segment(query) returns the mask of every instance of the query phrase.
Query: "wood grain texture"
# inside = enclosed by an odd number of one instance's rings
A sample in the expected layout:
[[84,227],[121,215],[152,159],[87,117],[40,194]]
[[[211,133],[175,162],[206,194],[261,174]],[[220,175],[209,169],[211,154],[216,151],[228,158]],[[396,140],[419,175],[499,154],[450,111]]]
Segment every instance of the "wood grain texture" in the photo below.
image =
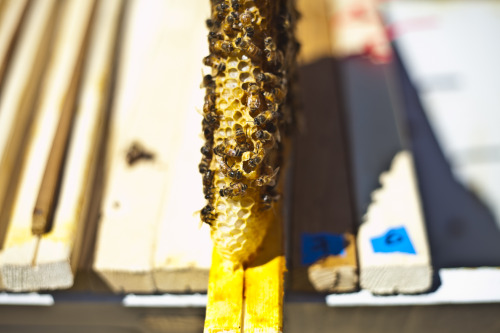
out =
[[234,263],[223,259],[215,249],[213,253],[209,279],[207,308],[205,318],[204,333],[216,333],[220,332],[237,333],[241,332],[242,326],[243,299],[244,277],[244,271],[241,266],[234,270]]
[[54,224],[52,230],[52,242],[41,242],[39,237],[31,233],[31,216],[44,171],[43,167],[48,158],[52,141],[55,135],[57,122],[62,113],[67,112],[74,107],[78,77],[81,73],[86,36],[89,32],[89,27],[94,2],[69,1],[63,5],[52,55],[49,63],[33,130],[31,134],[26,158],[12,214],[0,260],[0,271],[5,289],[19,291],[62,288],[71,286],[73,277],[68,258],[73,239],[70,229],[73,221],[64,221],[62,226]]
[[[382,174],[380,181],[382,187],[373,193],[373,202],[369,207],[363,223],[360,227],[357,240],[359,249],[360,273],[360,281],[361,287],[378,294],[426,292],[432,285],[432,267],[430,263],[430,253],[427,241],[426,232],[414,170],[412,156],[410,152],[403,150],[394,157],[390,170]],[[372,242],[373,238],[384,236],[384,242],[389,243],[387,231],[400,227],[404,228],[413,247],[415,253],[407,253],[396,247],[394,251],[382,252],[376,250]]]
[[23,19],[26,15],[28,9],[29,1],[27,0],[6,0],[1,2],[0,3],[0,93],[2,89],[2,85],[13,51],[18,36],[23,23]]
[[21,161],[24,155],[27,142],[29,137],[26,133],[30,131],[32,119],[35,113],[35,102],[38,90],[42,81],[42,76],[48,60],[53,31],[55,26],[57,12],[56,7],[56,1],[48,1],[35,2],[27,14],[25,25],[18,39],[16,49],[12,57],[9,70],[10,74],[5,80],[0,99],[0,227],[0,237],[3,241],[10,216],[15,192],[15,185],[18,181],[21,167]]
[[[197,167],[201,142],[199,135],[199,127],[202,117],[196,113],[196,106],[201,107],[202,92],[199,86],[201,78],[201,67],[200,56],[206,47],[205,37],[199,40],[205,14],[200,3],[149,0],[131,2],[127,17],[127,27],[124,41],[111,128],[109,151],[109,167],[97,240],[94,268],[115,291],[138,292],[152,292],[156,290],[184,292],[192,290],[205,291],[207,287],[211,248],[209,232],[206,227],[199,230],[199,216],[195,213],[204,205]],[[151,157],[132,160],[127,155],[134,144]]]
[[[201,179],[198,168],[203,141],[200,137],[201,114],[196,111],[202,109],[204,92],[200,87],[202,76],[200,72],[202,68],[201,56],[207,52],[206,29],[204,22],[210,12],[209,1],[200,0],[187,2],[181,4],[174,1],[165,2],[162,20],[171,22],[176,15],[184,18],[175,25],[165,30],[163,36],[163,51],[157,58],[157,65],[150,68],[155,76],[179,78],[175,82],[170,80],[166,86],[156,78],[156,83],[152,88],[163,100],[168,102],[163,111],[168,117],[163,125],[165,132],[170,133],[169,144],[169,150],[166,156],[168,185],[157,230],[154,257],[154,279],[158,291],[173,292],[207,291],[209,272],[211,263],[212,243],[208,224],[204,224],[200,227],[200,219],[199,210],[205,205]],[[177,45],[176,52],[171,51],[171,45]],[[182,62],[190,66],[179,66]]]

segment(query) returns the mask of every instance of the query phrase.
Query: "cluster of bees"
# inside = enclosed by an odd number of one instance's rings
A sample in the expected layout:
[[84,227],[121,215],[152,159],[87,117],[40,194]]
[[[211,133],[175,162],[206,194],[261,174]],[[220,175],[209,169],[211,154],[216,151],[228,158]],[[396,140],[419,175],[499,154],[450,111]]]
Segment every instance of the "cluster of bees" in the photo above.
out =
[[203,64],[212,68],[211,73],[203,76],[202,87],[206,89],[203,111],[202,131],[206,142],[201,148],[202,159],[199,165],[199,171],[202,175],[204,196],[209,201],[200,214],[203,222],[212,226],[218,215],[216,201],[229,199],[236,200],[244,196],[250,196],[256,203],[260,211],[268,210],[279,197],[275,189],[281,163],[281,134],[286,123],[290,118],[287,106],[287,91],[289,75],[286,70],[288,61],[283,54],[291,44],[296,54],[297,42],[291,43],[290,15],[285,7],[280,14],[272,11],[280,6],[268,5],[266,0],[212,0],[212,17],[205,22],[209,30],[208,41],[210,54],[203,59]]

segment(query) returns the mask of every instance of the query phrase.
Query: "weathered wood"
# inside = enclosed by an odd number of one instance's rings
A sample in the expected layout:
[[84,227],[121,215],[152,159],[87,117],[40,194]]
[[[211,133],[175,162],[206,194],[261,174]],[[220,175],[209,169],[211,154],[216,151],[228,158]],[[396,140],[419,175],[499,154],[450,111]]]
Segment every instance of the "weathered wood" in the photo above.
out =
[[10,75],[5,79],[0,98],[0,227],[0,237],[3,241],[10,216],[14,194],[14,187],[19,177],[21,158],[23,157],[32,118],[35,110],[34,105],[37,92],[42,80],[42,74],[49,56],[52,32],[55,26],[57,10],[56,11],[56,1],[37,1],[27,13],[26,22],[19,36],[16,49],[13,55],[9,68]]
[[0,1],[0,95],[1,93],[2,85],[6,71],[8,67],[18,35],[28,8],[29,0],[21,0],[17,1],[13,0]]
[[[154,66],[148,68],[152,71],[150,94],[151,98],[157,96],[167,102],[162,111],[165,115],[164,132],[170,135],[162,144],[169,151],[165,156],[165,162],[168,167],[165,171],[168,182],[167,192],[161,204],[162,213],[159,223],[155,242],[156,246],[154,256],[154,278],[156,286],[160,291],[174,292],[207,291],[212,248],[208,225],[204,224],[200,229],[200,216],[197,212],[206,204],[204,199],[201,178],[198,168],[201,156],[200,148],[203,144],[200,134],[202,116],[196,110],[202,110],[204,90],[200,89],[202,77],[200,71],[202,67],[201,60],[202,55],[208,52],[206,37],[207,31],[204,23],[209,11],[210,1],[188,1],[181,7],[171,1],[165,2],[163,10],[164,15],[163,20],[167,22],[173,20],[175,15],[185,18],[173,26],[168,26],[164,29],[161,49],[156,45],[160,53]],[[172,83],[166,82],[164,78],[177,78],[174,87]],[[171,45],[178,45],[173,53]],[[180,35],[183,39],[182,43],[177,42]],[[180,63],[190,64],[190,66],[179,66]]]
[[369,206],[364,223],[359,227],[358,238],[360,269],[360,281],[361,287],[378,294],[403,293],[414,293],[423,292],[429,289],[432,283],[432,267],[430,263],[430,255],[417,183],[414,171],[412,153],[403,150],[394,157],[390,170],[382,175],[380,180],[382,187],[373,193],[373,203]]
[[[202,24],[204,18],[192,15],[196,10],[196,4],[182,6],[174,1],[150,1],[132,1],[122,56],[109,148],[110,164],[98,236],[94,268],[115,291],[153,292],[157,288],[172,291],[206,290],[210,247],[208,230],[197,231],[199,219],[193,216],[203,203],[201,194],[198,200],[189,193],[202,193],[196,167],[201,140],[197,140],[201,116],[196,116],[195,102],[202,101],[199,86],[201,65],[199,55],[203,53],[202,42],[195,39],[201,28],[193,29],[194,24]],[[182,67],[188,58],[191,64],[200,63],[199,67],[194,66]],[[198,267],[195,263],[200,256],[205,262]],[[197,248],[201,243],[206,245],[206,251]],[[178,45],[179,49],[173,52],[172,45]]]
[[[408,148],[406,120],[402,109],[400,92],[394,81],[392,70],[392,64],[378,65],[364,61],[348,61],[346,65],[346,78],[350,103],[351,130],[353,163],[355,167],[355,184],[358,189],[358,213],[364,218],[359,229],[357,242],[359,251],[360,281],[361,287],[376,293],[391,293],[396,292],[413,293],[426,291],[432,284],[432,268],[420,198],[413,161],[412,153]],[[387,173],[380,177],[381,189],[377,189],[377,180],[381,167],[387,168],[392,158],[392,165]],[[364,204],[360,202],[374,190],[366,215],[362,213]],[[370,133],[364,129],[374,127],[369,123],[376,119],[379,123],[377,129]],[[367,109],[371,109],[376,102],[380,107],[368,116]],[[365,118],[370,122],[362,123]],[[361,102],[360,96],[365,97]]]
[[[86,37],[89,33],[90,22],[94,1],[84,2],[74,0],[67,2],[62,8],[53,52],[48,66],[34,125],[30,140],[18,190],[3,249],[0,258],[0,271],[5,289],[19,291],[69,287],[72,283],[72,274],[68,260],[67,247],[71,247],[73,233],[67,231],[75,221],[64,221],[61,226],[57,222],[52,226],[51,235],[53,241],[41,242],[40,235],[33,235],[31,231],[32,213],[44,173],[44,167],[49,157],[51,146],[56,133],[56,126],[62,113],[70,111],[74,107],[78,77],[81,73]],[[64,253],[63,258],[56,257]]]

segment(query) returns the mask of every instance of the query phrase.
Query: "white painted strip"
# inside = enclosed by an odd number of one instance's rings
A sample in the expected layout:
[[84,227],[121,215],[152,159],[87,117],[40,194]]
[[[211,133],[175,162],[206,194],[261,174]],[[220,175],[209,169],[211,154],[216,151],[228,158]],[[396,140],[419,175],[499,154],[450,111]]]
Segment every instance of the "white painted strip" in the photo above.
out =
[[50,306],[54,305],[54,299],[52,295],[47,294],[29,293],[15,294],[2,292],[0,295],[0,305],[15,305],[38,306]]
[[426,294],[412,295],[376,296],[365,290],[352,294],[327,295],[325,303],[329,306],[382,306],[405,305],[426,305],[449,304],[493,303],[500,303],[500,269],[496,268],[461,268],[459,269],[441,269],[439,272],[441,283],[440,287],[434,292]]
[[124,297],[123,302],[124,307],[193,307],[206,307],[207,301],[207,294],[177,295],[172,294],[154,295],[141,295],[129,294]]

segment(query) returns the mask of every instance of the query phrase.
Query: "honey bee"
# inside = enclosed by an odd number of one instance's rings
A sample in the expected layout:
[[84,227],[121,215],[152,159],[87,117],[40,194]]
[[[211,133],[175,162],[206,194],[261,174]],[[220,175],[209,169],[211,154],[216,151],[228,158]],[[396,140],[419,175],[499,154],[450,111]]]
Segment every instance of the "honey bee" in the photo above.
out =
[[269,129],[267,128],[267,124],[274,122],[273,121],[279,117],[279,112],[275,111],[265,111],[254,118],[254,122],[255,126],[263,127],[266,128],[269,132]]
[[207,19],[206,22],[205,22],[208,29],[212,29],[214,26],[215,25],[213,20],[211,19]]
[[201,86],[202,87],[208,88],[212,90],[213,89],[215,89],[215,82],[213,79],[212,75],[208,74],[203,77],[203,78]]
[[214,212],[213,214],[214,208],[211,204],[208,204],[201,210],[200,215],[200,216],[203,222],[206,223],[211,226],[213,221],[216,220],[217,216]]
[[210,170],[206,170],[208,171],[203,174],[203,186],[206,187],[210,187],[212,184],[214,176],[214,171]]
[[209,166],[211,162],[211,159],[206,156],[203,156],[201,161],[199,165],[199,172],[202,174],[204,174],[208,172],[209,170]]
[[215,42],[217,40],[224,40],[224,36],[220,33],[214,32],[215,31],[210,31],[208,35],[208,39],[209,43]]
[[260,149],[260,144],[257,144],[256,151],[251,158],[245,161],[244,162],[244,171],[248,173],[255,169],[263,160],[265,156],[265,149],[261,148]]
[[236,45],[252,59],[255,60],[259,60],[262,55],[262,50],[251,41],[248,37],[243,37],[245,38],[238,37],[235,42]]
[[275,141],[274,136],[269,133],[268,131],[259,129],[260,130],[255,131],[252,136],[255,140],[259,140],[264,146],[265,147],[270,147],[274,146]]
[[250,111],[250,114],[255,114],[262,106],[262,96],[260,90],[260,88],[254,83],[248,87],[248,92],[246,104]]
[[221,22],[223,21],[229,10],[229,6],[226,2],[222,2],[215,7],[215,15],[216,21]]
[[248,137],[246,133],[244,132],[242,127],[238,127],[236,130],[235,135],[236,146],[242,153],[247,151],[251,151],[253,149],[253,145],[252,143],[248,141]]
[[242,172],[240,170],[236,169],[234,169],[228,165],[226,160],[225,159],[222,161],[219,160],[219,164],[221,167],[222,172],[228,177],[234,180],[240,180],[243,176]]
[[209,158],[213,157],[212,156],[212,151],[211,146],[209,142],[205,143],[206,144],[202,146],[200,150],[203,155]]
[[228,173],[227,174],[228,177],[234,180],[240,180],[243,176],[242,172],[241,171],[236,169],[237,170],[230,169]]
[[238,183],[232,183],[227,187],[220,189],[219,193],[221,197],[232,197],[242,195],[246,192],[247,188],[248,188],[246,184],[240,182]]
[[246,36],[251,38],[252,37],[254,36],[255,32],[254,28],[252,27],[247,27],[245,30],[245,34]]
[[214,55],[228,56],[234,49],[233,45],[229,42],[223,40],[223,36],[220,34],[212,32],[210,32],[209,35],[209,48],[210,52],[216,54]]
[[233,10],[238,11],[240,7],[239,1],[237,0],[233,0],[231,1],[231,5],[233,9]]
[[249,170],[253,170],[262,162],[262,158],[259,156],[255,156],[257,157],[252,158],[248,160],[247,159],[248,167],[251,169]]
[[261,84],[262,85],[266,84],[272,86],[276,86],[281,85],[281,78],[271,73],[262,73],[262,72],[255,75],[255,78],[256,82]]
[[[226,35],[231,36],[235,36],[240,29],[236,22],[238,17],[237,14],[233,12],[231,15],[228,15],[222,24],[222,29]],[[236,15],[233,15],[233,13],[236,14]]]
[[277,194],[265,193],[261,195],[262,210],[267,210],[271,208],[273,202],[278,200],[280,196]]
[[222,55],[224,56],[228,56],[234,49],[231,43],[219,40],[215,41],[215,42],[210,44],[210,51],[216,54]]
[[232,146],[227,144],[227,142],[225,142],[218,145],[213,148],[213,152],[217,155],[221,157],[233,157],[231,158],[240,157],[243,153],[244,152],[237,148],[233,148]]
[[281,51],[277,49],[276,45],[273,40],[272,37],[266,37],[264,41],[265,47],[265,52],[267,61],[274,67],[278,69],[282,67],[284,61],[284,57],[282,52]]
[[217,111],[216,110],[215,105],[216,101],[216,97],[215,93],[210,93],[205,95],[205,101],[203,107],[203,113],[208,113]]
[[215,112],[211,111],[207,113],[206,113],[202,122],[203,127],[207,127],[213,129],[214,129],[218,128],[219,124],[219,120],[220,116],[218,116]]
[[220,59],[216,56],[212,54],[211,54],[203,58],[203,63],[205,66],[209,66],[215,69],[216,71],[215,75],[219,75],[221,72],[225,71],[226,67],[225,63],[220,61]]
[[254,20],[254,14],[247,10],[239,16],[239,19],[243,27],[247,27],[251,26]]
[[242,127],[237,127],[235,133],[235,140],[237,143],[238,144],[242,144],[246,142],[247,141],[247,137]]
[[285,91],[282,89],[277,87],[273,87],[275,88],[272,88],[271,92],[265,92],[264,95],[267,99],[274,103],[280,104],[285,100],[286,96],[286,91]]
[[211,186],[209,187],[204,187],[204,198],[210,202],[212,202],[214,198],[214,191],[213,191],[215,187]]
[[254,184],[257,186],[263,186],[267,185],[270,186],[274,186],[276,182],[276,176],[278,173],[280,168],[278,166],[272,173],[265,175],[262,176],[254,180],[253,183]]

